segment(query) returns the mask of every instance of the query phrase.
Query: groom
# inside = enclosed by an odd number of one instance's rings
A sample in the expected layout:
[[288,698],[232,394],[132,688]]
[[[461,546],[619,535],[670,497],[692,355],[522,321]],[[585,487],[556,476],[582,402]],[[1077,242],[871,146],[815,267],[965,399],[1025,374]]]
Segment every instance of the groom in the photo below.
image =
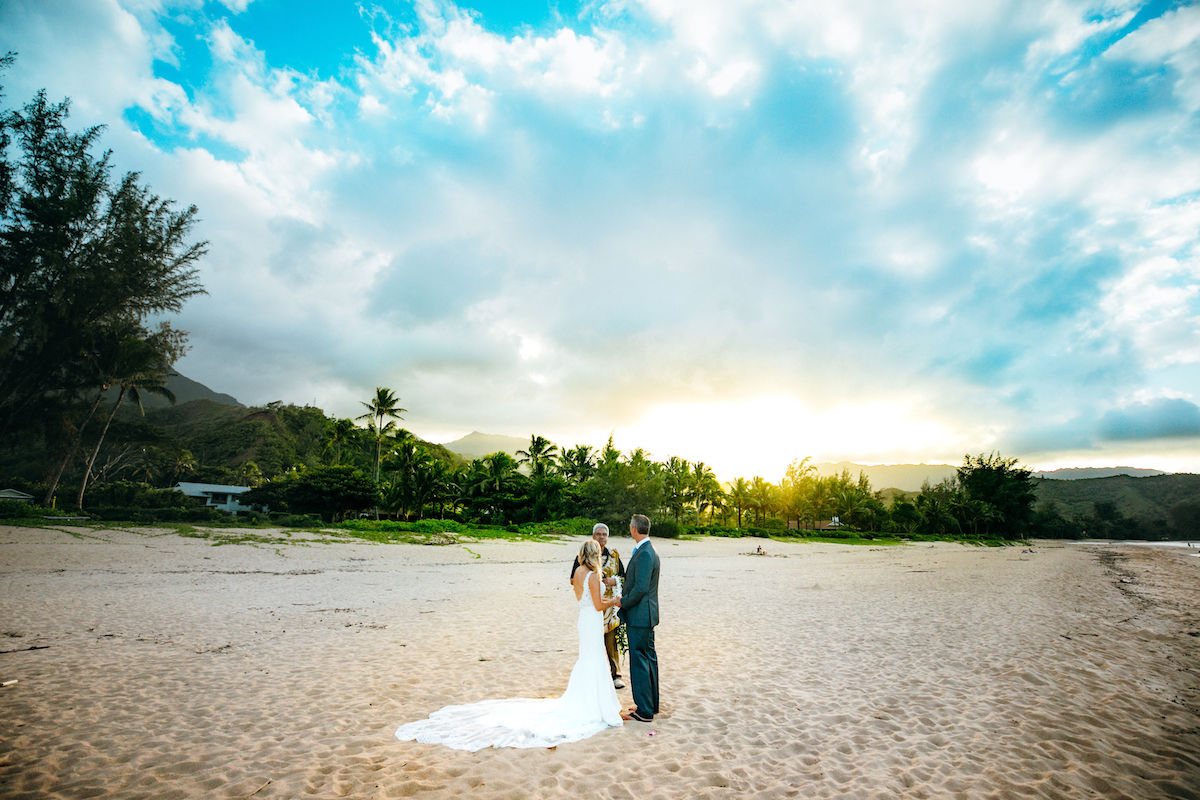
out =
[[625,581],[618,616],[626,623],[630,677],[635,707],[622,717],[643,722],[650,722],[659,709],[658,667],[654,641],[654,628],[659,622],[658,596],[659,560],[649,540],[650,520],[644,515],[634,514],[630,523],[630,534],[635,544],[626,566]]

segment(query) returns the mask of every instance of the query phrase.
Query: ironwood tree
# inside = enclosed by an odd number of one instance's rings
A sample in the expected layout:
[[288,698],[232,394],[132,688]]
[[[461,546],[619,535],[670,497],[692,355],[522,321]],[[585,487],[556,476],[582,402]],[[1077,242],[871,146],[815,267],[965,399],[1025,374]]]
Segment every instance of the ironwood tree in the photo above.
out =
[[[149,347],[160,345],[157,361],[167,360],[167,370],[183,350],[186,334],[161,323],[159,316],[179,310],[187,299],[203,292],[196,265],[206,251],[206,242],[190,241],[198,210],[193,205],[181,210],[143,186],[136,171],[115,177],[110,152],[95,153],[103,127],[95,126],[78,133],[68,129],[69,101],[50,103],[44,90],[19,109],[7,109],[0,86],[0,443],[9,447],[19,442],[57,453],[46,479],[56,484],[64,466],[80,449],[81,439],[110,388],[126,386],[139,375],[116,374],[121,361],[113,356],[135,337]],[[0,57],[0,70],[12,65],[15,55]]]

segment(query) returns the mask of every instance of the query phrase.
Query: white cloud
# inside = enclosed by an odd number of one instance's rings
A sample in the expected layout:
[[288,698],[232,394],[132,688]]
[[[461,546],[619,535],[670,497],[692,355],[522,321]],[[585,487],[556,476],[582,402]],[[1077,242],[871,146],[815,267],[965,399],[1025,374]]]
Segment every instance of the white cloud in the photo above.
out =
[[1200,362],[1200,259],[1183,264],[1165,255],[1147,259],[1117,280],[1101,302],[1101,310],[1117,329],[1133,341],[1151,368]]
[[1078,50],[1091,39],[1119,31],[1135,18],[1138,10],[1138,3],[1127,0],[1123,2],[1106,2],[1095,8],[1087,8],[1078,2],[1046,2],[1040,10],[1040,25],[1045,33],[1034,41],[1026,52],[1025,67],[1037,71],[1048,69],[1055,73],[1078,66]]
[[[345,415],[377,384],[397,387],[414,419],[433,428],[556,433],[569,443],[616,428],[638,445],[670,453],[690,432],[662,433],[685,419],[710,427],[733,463],[739,435],[778,444],[777,461],[812,452],[867,460],[949,458],[1005,441],[1031,416],[1097,415],[1132,396],[1200,395],[1200,380],[1178,370],[1200,353],[1197,312],[1200,159],[1186,136],[1192,10],[1182,8],[1128,36],[1096,61],[1162,61],[1175,69],[1177,105],[1081,123],[1063,93],[1104,76],[1083,51],[1129,21],[1132,6],[1108,3],[1094,16],[1078,3],[712,3],[654,0],[624,16],[617,2],[590,10],[587,23],[499,34],[470,11],[422,0],[414,27],[378,32],[348,70],[324,81],[278,68],[238,32],[238,16],[210,24],[193,11],[215,65],[188,89],[155,75],[154,58],[182,58],[152,9],[83,3],[94,39],[68,29],[62,64],[22,57],[20,76],[44,75],[54,94],[71,94],[92,120],[112,122],[112,143],[161,193],[199,204],[212,251],[202,269],[212,295],[188,305],[182,318],[195,346],[182,369],[246,401],[312,401]],[[47,46],[55,36],[36,5],[8,6],[0,20]],[[173,139],[143,136],[121,117],[130,108],[147,112]],[[84,69],[112,47],[121,49],[101,76]]]
[[751,82],[761,71],[759,65],[749,60],[724,65],[706,80],[708,87],[714,96],[721,97],[728,95],[734,90]]

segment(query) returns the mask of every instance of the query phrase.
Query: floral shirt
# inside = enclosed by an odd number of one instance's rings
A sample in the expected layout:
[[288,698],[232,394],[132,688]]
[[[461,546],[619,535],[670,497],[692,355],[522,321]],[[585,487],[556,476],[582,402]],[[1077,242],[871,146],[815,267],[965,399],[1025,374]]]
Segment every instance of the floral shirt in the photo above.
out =
[[[604,577],[624,576],[624,568],[618,552],[613,548],[606,548],[606,552],[601,557],[601,570]],[[617,615],[618,609],[613,606],[604,611],[604,628],[606,633],[618,627],[621,623]],[[619,581],[617,586],[611,587],[603,586],[602,598],[607,600],[614,597],[619,586]]]

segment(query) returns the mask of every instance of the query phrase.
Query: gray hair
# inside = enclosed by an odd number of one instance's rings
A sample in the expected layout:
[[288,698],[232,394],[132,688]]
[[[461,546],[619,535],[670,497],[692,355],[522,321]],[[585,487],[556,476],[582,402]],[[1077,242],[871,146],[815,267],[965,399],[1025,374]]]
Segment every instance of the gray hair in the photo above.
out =
[[598,531],[602,530],[607,533],[609,532],[609,528],[606,524],[601,522],[602,523],[597,523],[593,526],[592,533],[593,537]]
[[649,534],[651,523],[650,519],[646,516],[641,514],[634,514],[631,519],[631,524],[642,536],[648,536]]

